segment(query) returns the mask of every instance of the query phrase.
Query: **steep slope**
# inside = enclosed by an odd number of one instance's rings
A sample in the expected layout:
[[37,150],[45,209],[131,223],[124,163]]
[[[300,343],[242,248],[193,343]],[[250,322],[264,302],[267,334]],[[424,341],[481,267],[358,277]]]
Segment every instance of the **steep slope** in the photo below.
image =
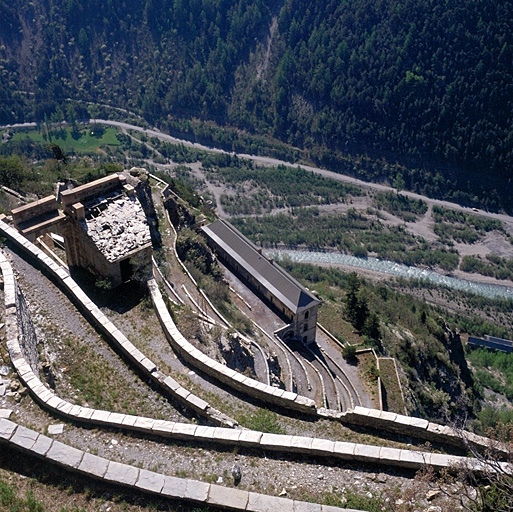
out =
[[[348,172],[354,165],[342,166],[344,154],[366,154],[417,168],[416,172],[402,169],[407,187],[440,196],[450,190],[453,199],[471,201],[477,190],[491,208],[511,197],[510,169],[513,162],[513,137],[510,129],[513,113],[513,5],[511,1],[461,0],[446,2],[442,0],[318,0],[235,1],[221,0],[90,0],[21,0],[15,3],[0,0],[2,27],[0,35],[0,84],[4,101],[0,106],[0,123],[49,117],[85,115],[85,110],[61,101],[70,98],[111,104],[140,112],[151,122],[163,122],[168,118],[199,118],[272,136],[306,148],[319,163]],[[376,179],[397,174],[398,169],[383,162],[364,171],[365,177]]]

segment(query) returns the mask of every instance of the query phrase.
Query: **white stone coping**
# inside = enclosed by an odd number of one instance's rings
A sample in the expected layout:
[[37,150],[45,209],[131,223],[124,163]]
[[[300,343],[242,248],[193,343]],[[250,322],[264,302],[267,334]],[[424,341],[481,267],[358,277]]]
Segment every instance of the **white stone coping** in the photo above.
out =
[[[215,427],[197,427],[196,432],[191,436],[189,424],[182,428],[174,423],[84,408],[62,400],[42,384],[25,360],[18,345],[17,334],[16,310],[10,303],[12,298],[6,296],[6,329],[7,345],[12,361],[25,384],[39,401],[55,412],[72,419],[157,434],[166,437],[173,437],[173,431],[183,439],[193,438],[199,441],[215,440],[221,443],[237,443],[245,447],[259,448],[263,437],[265,449],[289,450],[318,455],[331,455],[345,459],[350,455],[347,446],[353,444],[336,442],[334,449],[326,448],[331,441],[307,438],[296,447],[298,436],[290,436],[292,440],[283,439],[282,444],[273,443],[271,435],[250,431],[242,431],[236,441],[232,435],[224,437],[220,434],[214,437]],[[462,435],[474,446],[489,448],[492,440],[471,433],[463,432],[422,419],[357,406],[353,409],[336,415],[341,419],[363,425],[444,442],[463,444]],[[191,394],[170,377],[162,375],[156,368],[150,373],[175,396],[197,409],[206,410],[211,418],[212,410],[205,401]],[[180,334],[166,308],[157,286],[154,280],[149,289],[159,291],[155,296],[158,315],[164,317],[163,325],[170,336],[182,338],[190,352],[196,349]],[[422,452],[409,452],[421,454],[420,458],[412,456],[416,463],[401,457],[398,449],[382,448],[387,455],[385,460],[380,454],[377,460],[405,467],[422,467],[430,454]],[[154,367],[94,305],[94,313],[101,322],[112,325],[117,338],[122,338],[124,352],[131,350],[141,354],[144,368]],[[0,220],[0,231],[35,255],[39,250],[11,227]],[[12,269],[4,255],[0,252],[0,268],[4,277],[4,285],[15,295],[15,281]],[[280,395],[281,400],[293,400],[306,408],[310,407],[310,399],[292,393],[283,398],[284,392],[272,387],[272,393]],[[370,452],[367,444],[350,452],[360,460],[376,461],[375,451]],[[234,372],[215,362],[200,352],[198,359],[205,363],[201,367],[211,365]],[[255,381],[249,384],[260,391],[265,384]],[[81,289],[67,276],[67,285]],[[8,314],[8,308],[15,315],[12,320]],[[8,334],[11,329],[16,330],[16,336]],[[494,449],[501,451],[500,445],[494,445]],[[241,385],[253,380],[246,378]],[[276,395],[272,399],[276,404]]]
[[273,496],[212,484],[191,479],[184,479],[155,472],[111,460],[88,453],[60,442],[6,419],[0,419],[0,442],[12,448],[40,458],[50,463],[103,482],[108,482],[166,498],[209,505],[235,511],[258,512],[344,512],[362,512],[352,509],[345,509]]
[[[237,422],[212,407],[205,401],[179,385],[175,380],[157,371],[157,366],[134,346],[115,326],[89,298],[72,278],[59,266],[39,249],[16,230],[0,220],[0,231],[25,251],[39,260],[41,265],[45,267],[57,282],[63,285],[74,298],[87,312],[99,329],[103,331],[124,355],[137,367],[176,399],[182,402],[187,407],[208,418],[215,423],[231,427],[237,427]],[[12,269],[6,258],[2,254],[0,266],[5,277],[4,282],[4,292],[6,308],[16,305],[16,287]]]

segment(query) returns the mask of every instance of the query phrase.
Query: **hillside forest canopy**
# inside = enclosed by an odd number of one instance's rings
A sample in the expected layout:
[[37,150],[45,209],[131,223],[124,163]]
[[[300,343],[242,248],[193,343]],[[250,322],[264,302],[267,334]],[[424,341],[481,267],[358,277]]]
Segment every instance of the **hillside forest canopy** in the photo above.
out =
[[277,140],[299,150],[301,156],[336,171],[354,174],[369,180],[392,180],[400,172],[408,189],[469,204],[511,211],[513,64],[513,2],[491,2],[484,0],[319,0],[311,3],[304,0],[88,0],[0,0],[2,27],[0,34],[0,123],[84,118],[108,112],[101,105],[123,108],[168,131],[207,138],[234,149],[256,149],[254,136]]

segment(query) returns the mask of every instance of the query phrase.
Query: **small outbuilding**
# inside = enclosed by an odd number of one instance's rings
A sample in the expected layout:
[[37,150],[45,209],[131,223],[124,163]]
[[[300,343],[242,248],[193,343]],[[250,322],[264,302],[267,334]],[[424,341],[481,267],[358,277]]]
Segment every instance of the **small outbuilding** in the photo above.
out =
[[318,309],[321,303],[319,299],[297,281],[275,262],[264,255],[262,251],[227,221],[220,220],[201,228],[210,246],[221,260],[249,285],[255,292],[266,300],[270,306],[290,323],[278,332],[285,339],[294,338],[308,344],[315,342]]

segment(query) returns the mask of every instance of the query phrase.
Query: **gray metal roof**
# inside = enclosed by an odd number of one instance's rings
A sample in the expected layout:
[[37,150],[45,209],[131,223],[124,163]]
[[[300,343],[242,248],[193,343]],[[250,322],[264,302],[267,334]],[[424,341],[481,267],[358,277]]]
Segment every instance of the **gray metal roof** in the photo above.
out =
[[322,302],[274,262],[267,259],[254,244],[227,221],[220,220],[202,228],[203,232],[221,248],[238,262],[240,266],[244,268],[264,287],[268,290],[295,314],[304,309]]

